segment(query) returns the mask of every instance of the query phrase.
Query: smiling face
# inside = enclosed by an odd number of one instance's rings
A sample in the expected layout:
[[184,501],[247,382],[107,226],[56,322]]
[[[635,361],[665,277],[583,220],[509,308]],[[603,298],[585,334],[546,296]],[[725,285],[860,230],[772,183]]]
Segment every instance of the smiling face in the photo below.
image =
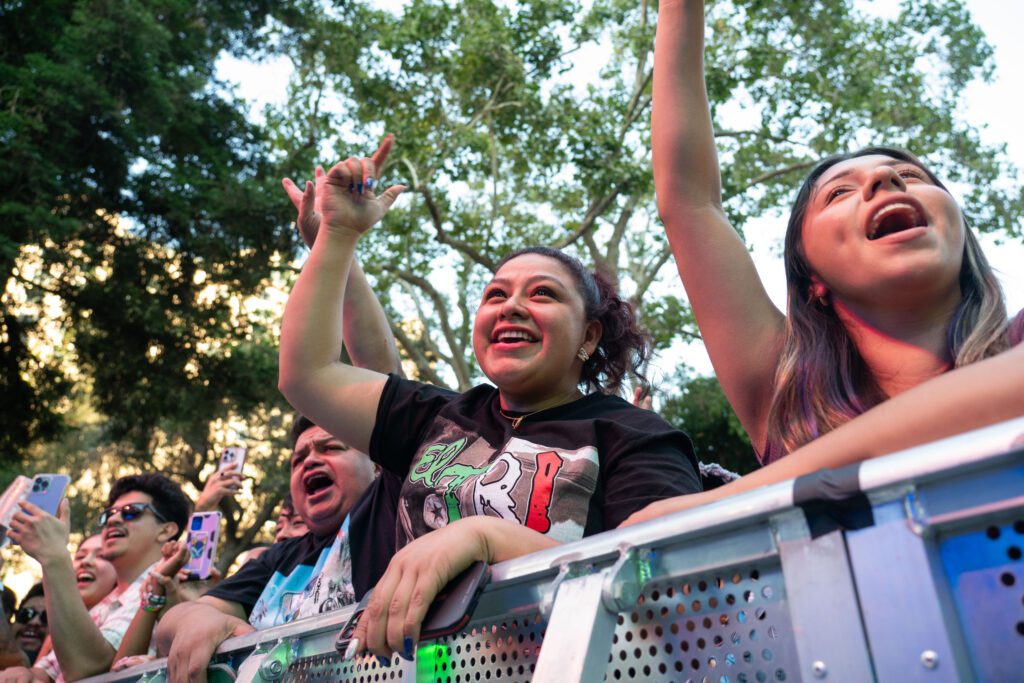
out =
[[97,534],[82,541],[74,555],[73,566],[77,588],[87,608],[90,608],[101,601],[114,587],[116,583],[116,572],[111,562],[101,556],[103,544],[101,536]]
[[926,297],[943,305],[960,298],[958,283],[964,248],[964,222],[959,207],[949,193],[934,183],[918,165],[885,155],[877,154],[846,159],[827,169],[814,184],[803,219],[800,243],[814,281],[847,304],[869,306],[888,301],[898,301],[902,296]]
[[366,454],[350,448],[319,427],[313,426],[303,432],[296,441],[291,463],[290,489],[294,508],[312,532],[318,536],[336,533],[347,514],[375,477],[375,467]]
[[506,262],[486,287],[476,315],[473,336],[474,352],[483,372],[499,388],[504,406],[513,410],[526,411],[543,407],[546,402],[563,399],[574,391],[579,384],[582,362],[575,356],[581,347],[593,355],[601,334],[600,323],[586,320],[584,303],[571,272],[555,258],[527,252]]
[[20,648],[28,652],[38,652],[48,634],[48,625],[43,624],[43,614],[46,608],[44,596],[36,595],[23,601],[19,608],[19,613],[26,608],[34,612],[34,616],[25,623],[20,623],[20,614],[16,614],[16,618],[11,627],[11,633]]
[[[130,568],[150,557],[159,559],[161,545],[171,539],[177,531],[177,524],[160,521],[152,512],[153,498],[148,494],[138,491],[129,491],[116,499],[111,506],[119,511],[110,516],[102,531],[103,544],[102,555],[112,563],[115,568]],[[124,506],[131,503],[143,503],[149,506],[138,516],[131,520],[125,520],[119,510]]]

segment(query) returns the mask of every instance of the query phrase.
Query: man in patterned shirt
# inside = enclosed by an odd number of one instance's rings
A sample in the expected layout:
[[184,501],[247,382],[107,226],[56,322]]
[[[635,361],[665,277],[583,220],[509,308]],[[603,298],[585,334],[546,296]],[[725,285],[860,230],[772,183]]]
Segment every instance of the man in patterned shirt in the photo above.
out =
[[102,554],[115,568],[117,580],[114,590],[90,610],[86,610],[76,586],[76,578],[68,551],[67,502],[62,503],[63,521],[30,504],[24,504],[13,520],[11,537],[21,545],[25,552],[37,560],[42,568],[53,651],[30,668],[9,669],[0,674],[0,683],[39,681],[60,683],[65,680],[76,680],[108,671],[126,630],[140,605],[140,589],[146,574],[161,558],[161,547],[167,541],[176,539],[185,528],[191,504],[178,485],[159,473],[123,477],[115,482],[109,495],[108,506],[100,516],[103,542]]

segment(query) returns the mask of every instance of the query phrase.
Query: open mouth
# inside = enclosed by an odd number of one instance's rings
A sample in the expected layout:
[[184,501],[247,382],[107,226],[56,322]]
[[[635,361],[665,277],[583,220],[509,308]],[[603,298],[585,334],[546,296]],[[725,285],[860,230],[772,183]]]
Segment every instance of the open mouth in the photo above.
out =
[[76,573],[76,580],[78,588],[83,588],[93,584],[96,579],[95,575],[88,571],[84,570]]
[[328,488],[333,485],[333,480],[327,474],[320,470],[316,470],[306,475],[303,479],[303,486],[307,496],[313,495],[320,491]]
[[47,636],[42,632],[37,630],[33,627],[29,626],[25,626],[18,636],[19,640],[26,641],[41,641]]
[[920,209],[912,204],[904,202],[895,202],[881,207],[871,218],[867,235],[868,240],[873,240],[917,227],[922,227],[928,225]]
[[512,344],[515,343],[533,343],[539,340],[527,331],[519,329],[504,329],[495,333],[491,338],[492,343]]
[[104,531],[104,541],[112,538],[123,538],[127,536],[125,530],[119,527],[110,527]]

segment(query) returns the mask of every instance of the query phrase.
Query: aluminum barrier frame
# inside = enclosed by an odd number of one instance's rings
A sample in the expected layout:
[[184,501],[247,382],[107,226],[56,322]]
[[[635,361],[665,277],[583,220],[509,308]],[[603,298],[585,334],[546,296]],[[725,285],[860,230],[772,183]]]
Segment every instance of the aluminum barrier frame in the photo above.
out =
[[[338,631],[353,607],[225,641],[211,664],[211,680],[324,681],[528,681],[669,680],[722,683],[780,681],[962,681],[984,683],[1020,680],[1024,671],[1024,601],[1018,594],[1024,582],[1024,417],[866,462],[852,468],[856,490],[865,494],[872,522],[859,528],[821,529],[809,508],[797,504],[794,481],[783,482],[712,504],[494,565],[491,579],[464,633],[420,644],[415,664],[394,657],[387,668],[371,658],[342,663],[333,646]],[[163,659],[147,665],[87,680],[161,683],[165,678]]]

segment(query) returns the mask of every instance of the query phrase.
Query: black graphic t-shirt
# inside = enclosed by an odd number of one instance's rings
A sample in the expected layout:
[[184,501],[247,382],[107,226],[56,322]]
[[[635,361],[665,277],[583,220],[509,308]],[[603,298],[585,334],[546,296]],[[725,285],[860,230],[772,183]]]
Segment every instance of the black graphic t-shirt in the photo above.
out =
[[652,502],[701,490],[696,461],[689,438],[650,411],[642,410],[617,397],[597,393],[525,418],[516,430],[501,413],[497,389],[481,385],[461,394],[391,376],[382,394],[370,447],[370,456],[383,467],[404,478],[397,513],[395,548],[401,548],[416,537],[468,515],[489,515],[517,522],[564,543],[618,526],[630,514]]

